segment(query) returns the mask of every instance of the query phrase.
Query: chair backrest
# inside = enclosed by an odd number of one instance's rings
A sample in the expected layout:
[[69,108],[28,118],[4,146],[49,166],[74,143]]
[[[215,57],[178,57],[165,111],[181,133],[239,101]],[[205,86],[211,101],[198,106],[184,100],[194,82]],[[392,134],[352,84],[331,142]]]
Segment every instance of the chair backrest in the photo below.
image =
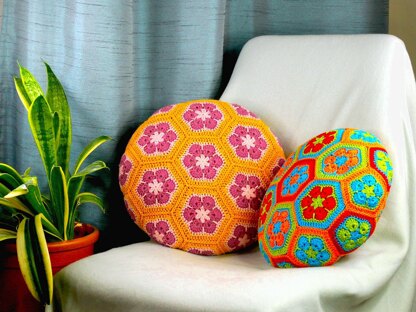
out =
[[396,110],[402,109],[395,104],[406,102],[396,100],[407,95],[403,91],[404,75],[398,75],[394,72],[404,67],[396,63],[408,59],[408,57],[397,57],[397,53],[406,53],[401,40],[389,35],[324,35],[320,36],[263,36],[252,39],[243,48],[228,85],[221,98],[225,101],[241,104],[259,115],[276,133],[287,153],[292,152],[296,147],[315,135],[328,130],[345,127],[358,128],[369,131],[380,137],[385,144],[389,145],[390,135],[385,136],[383,130],[400,117]]

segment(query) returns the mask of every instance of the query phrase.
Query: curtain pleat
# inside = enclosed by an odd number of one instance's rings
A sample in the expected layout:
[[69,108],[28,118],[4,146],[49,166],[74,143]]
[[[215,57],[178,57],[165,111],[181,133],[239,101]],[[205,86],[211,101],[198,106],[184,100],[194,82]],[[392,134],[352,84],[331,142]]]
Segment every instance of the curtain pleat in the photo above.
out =
[[90,140],[100,135],[108,135],[114,138],[112,142],[103,146],[96,155],[111,165],[111,179],[104,180],[104,191],[111,208],[109,214],[104,218],[92,209],[83,209],[81,215],[86,221],[95,224],[111,233],[112,228],[117,229],[125,214],[117,183],[117,164],[130,135],[154,110],[168,104],[194,99],[219,97],[230,76],[239,52],[246,41],[255,36],[269,34],[373,33],[387,33],[388,0],[353,1],[333,0],[315,1],[303,0],[296,1],[280,0],[200,0],[193,1],[165,0],[76,0],[56,1],[34,0],[7,0],[1,2],[0,77],[0,161],[9,163],[21,171],[32,166],[32,173],[43,177],[43,169],[27,123],[27,114],[17,97],[11,77],[18,75],[17,60],[34,73],[46,89],[46,76],[42,61],[48,61],[66,90],[72,113],[73,127],[73,161]]

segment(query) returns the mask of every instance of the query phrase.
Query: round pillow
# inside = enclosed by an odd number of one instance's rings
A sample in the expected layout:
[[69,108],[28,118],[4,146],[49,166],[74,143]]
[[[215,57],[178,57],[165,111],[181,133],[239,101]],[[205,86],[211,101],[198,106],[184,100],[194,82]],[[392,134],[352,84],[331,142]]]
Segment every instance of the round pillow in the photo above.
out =
[[202,255],[216,255],[241,249],[257,242],[257,225],[260,205],[265,192],[275,174],[284,162],[284,156],[281,146],[269,127],[252,113],[239,105],[213,100],[199,100],[164,107],[156,112],[136,130],[128,144],[119,166],[119,183],[124,196],[126,206],[134,222],[154,240],[163,245]]
[[378,219],[385,205],[392,181],[393,172],[391,162],[387,152],[376,137],[367,132],[354,129],[340,129],[320,134],[299,147],[287,160],[272,182],[263,199],[259,221],[258,236],[260,249],[266,260],[273,266],[282,267],[326,266],[334,263],[341,257],[353,251],[363,244],[373,233]]

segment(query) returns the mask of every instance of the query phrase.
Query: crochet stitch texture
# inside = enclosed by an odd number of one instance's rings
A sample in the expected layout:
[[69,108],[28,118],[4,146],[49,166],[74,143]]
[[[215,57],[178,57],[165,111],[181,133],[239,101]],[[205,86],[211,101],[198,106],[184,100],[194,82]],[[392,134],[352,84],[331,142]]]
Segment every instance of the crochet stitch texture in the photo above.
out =
[[217,255],[245,248],[257,241],[257,225],[260,205],[265,192],[275,174],[284,162],[284,153],[278,141],[268,126],[249,111],[241,106],[213,100],[199,100],[164,107],[156,112],[136,130],[128,144],[119,166],[119,183],[125,199],[125,204],[134,222],[157,242],[163,245],[184,250],[198,255]]
[[339,129],[320,134],[299,147],[287,160],[272,182],[266,193],[261,206],[258,228],[258,237],[260,249],[267,262],[276,267],[286,268],[290,267],[325,266],[333,264],[341,257],[357,249],[371,236],[385,204],[392,182],[393,170],[390,158],[378,138],[365,131],[353,129]]

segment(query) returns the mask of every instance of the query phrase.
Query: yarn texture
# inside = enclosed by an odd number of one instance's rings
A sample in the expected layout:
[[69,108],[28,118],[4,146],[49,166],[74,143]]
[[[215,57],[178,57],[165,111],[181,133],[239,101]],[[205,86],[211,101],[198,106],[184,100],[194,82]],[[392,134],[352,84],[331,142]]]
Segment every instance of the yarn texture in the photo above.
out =
[[125,199],[125,205],[133,221],[154,240],[163,245],[201,255],[216,255],[234,251],[250,246],[257,241],[257,227],[260,205],[266,190],[274,176],[284,162],[284,153],[277,139],[267,125],[251,112],[239,105],[213,100],[198,100],[164,107],[156,112],[136,130],[128,144],[119,166],[119,183]]
[[368,132],[355,129],[340,129],[320,134],[299,147],[287,160],[272,182],[266,193],[261,206],[258,228],[258,237],[260,249],[267,262],[276,267],[286,268],[291,267],[324,266],[333,264],[341,257],[355,250],[367,241],[374,231],[381,213],[385,206],[392,181],[393,173],[392,164],[387,152],[378,139]]

